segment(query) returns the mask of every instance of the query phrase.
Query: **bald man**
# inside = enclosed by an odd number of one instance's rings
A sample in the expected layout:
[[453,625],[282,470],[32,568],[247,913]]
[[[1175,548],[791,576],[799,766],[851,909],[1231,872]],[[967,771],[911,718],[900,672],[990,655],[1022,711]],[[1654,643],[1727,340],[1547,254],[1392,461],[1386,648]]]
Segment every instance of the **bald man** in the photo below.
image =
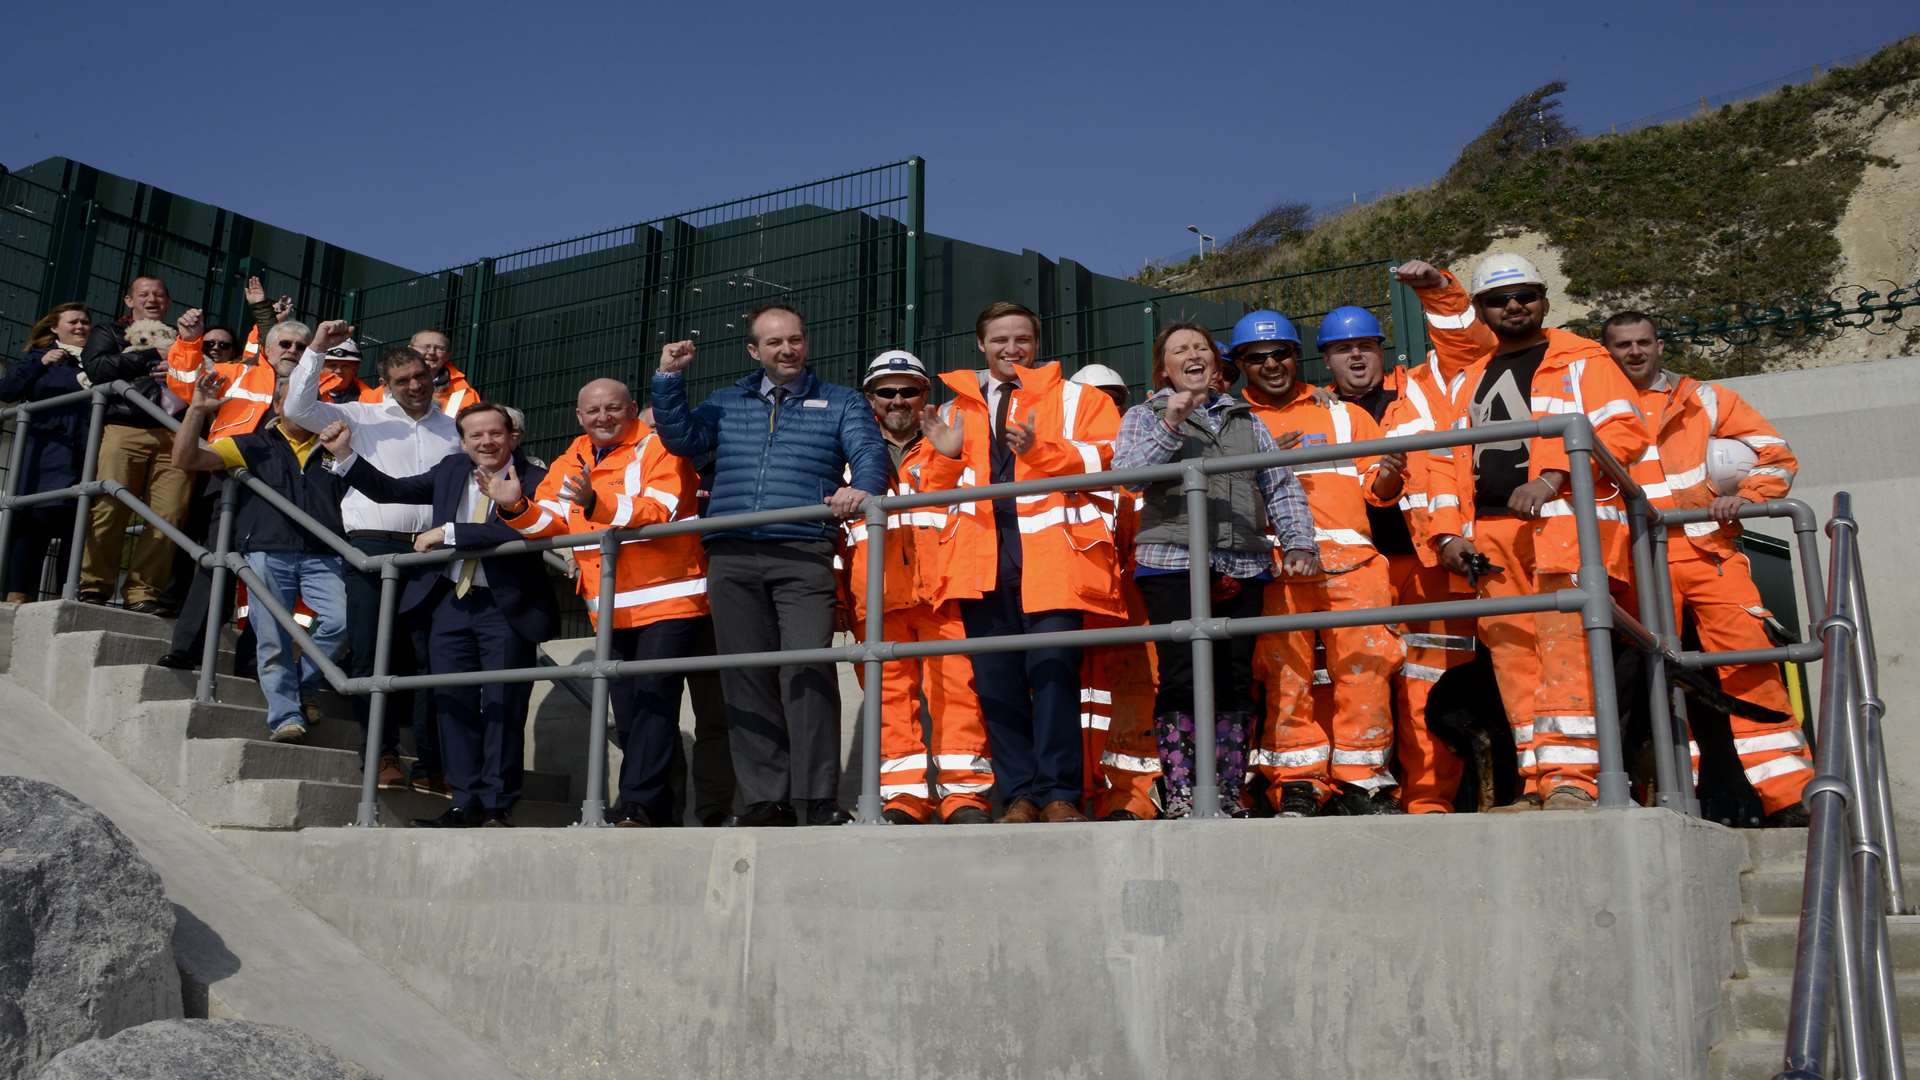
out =
[[[614,379],[596,379],[581,389],[575,411],[583,433],[555,460],[531,497],[512,468],[492,477],[490,494],[504,522],[529,538],[642,527],[697,516],[697,479],[691,463],[669,452],[650,427],[640,421],[628,388]],[[698,536],[684,535],[623,543],[618,550],[613,597],[601,596],[602,569],[598,547],[575,548],[576,586],[597,626],[611,616],[614,659],[647,660],[691,656],[699,650],[701,624],[707,614],[705,564]],[[680,824],[680,807],[671,792],[678,767],[680,702],[685,676],[658,673],[614,680],[609,690],[622,752],[618,805],[607,819],[618,827],[641,828]]]

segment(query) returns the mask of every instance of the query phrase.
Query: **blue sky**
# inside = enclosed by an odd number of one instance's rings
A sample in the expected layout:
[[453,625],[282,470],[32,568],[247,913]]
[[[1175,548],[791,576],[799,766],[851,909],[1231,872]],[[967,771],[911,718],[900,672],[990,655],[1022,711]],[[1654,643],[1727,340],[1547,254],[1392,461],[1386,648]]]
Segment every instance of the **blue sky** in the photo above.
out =
[[1222,238],[1282,199],[1318,204],[1430,181],[1509,100],[1549,79],[1567,79],[1566,115],[1591,132],[1868,49],[1920,29],[1913,0],[1864,0],[1811,17],[1804,0],[1579,4],[786,4],[342,3],[298,5],[108,5],[77,23],[46,3],[8,13],[11,67],[0,118],[0,161],[14,167],[62,154],[422,271],[917,154],[928,159],[928,229],[977,243],[1076,259],[1102,272],[1129,274],[1145,259],[1183,252],[1190,222]]

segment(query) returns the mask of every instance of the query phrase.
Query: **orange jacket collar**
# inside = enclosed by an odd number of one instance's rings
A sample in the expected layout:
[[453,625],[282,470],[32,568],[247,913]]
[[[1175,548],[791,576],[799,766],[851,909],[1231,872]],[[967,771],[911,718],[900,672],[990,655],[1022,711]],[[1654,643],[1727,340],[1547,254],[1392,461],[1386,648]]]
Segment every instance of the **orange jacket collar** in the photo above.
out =
[[[1014,365],[1020,382],[1020,389],[1030,394],[1043,393],[1062,381],[1059,364],[1055,362],[1035,367]],[[980,374],[984,369],[968,369],[944,373],[940,376],[943,382],[958,395],[971,398],[984,404],[985,396],[981,386]]]

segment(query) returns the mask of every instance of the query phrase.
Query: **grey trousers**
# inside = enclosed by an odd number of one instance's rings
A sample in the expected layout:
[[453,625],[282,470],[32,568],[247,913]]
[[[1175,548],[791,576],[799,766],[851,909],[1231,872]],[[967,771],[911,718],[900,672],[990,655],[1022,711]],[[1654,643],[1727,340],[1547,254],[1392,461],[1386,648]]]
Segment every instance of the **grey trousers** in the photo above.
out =
[[[836,670],[832,663],[764,668],[725,668],[721,674],[732,760],[740,794],[747,804],[793,800],[835,800],[840,778],[840,703]],[[718,653],[725,654],[828,647],[832,639],[836,593],[831,547],[827,542],[718,540],[708,544],[708,589]]]

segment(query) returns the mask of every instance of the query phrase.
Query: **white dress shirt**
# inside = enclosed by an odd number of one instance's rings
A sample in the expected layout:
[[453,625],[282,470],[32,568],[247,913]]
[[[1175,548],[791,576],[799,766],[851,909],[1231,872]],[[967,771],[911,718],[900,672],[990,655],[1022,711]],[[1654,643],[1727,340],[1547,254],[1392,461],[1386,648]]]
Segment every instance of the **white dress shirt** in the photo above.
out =
[[[474,508],[483,494],[480,490],[476,474],[467,481],[459,506],[456,510],[456,520],[442,524],[442,546],[454,547],[457,526],[462,523],[474,523]],[[473,586],[484,588],[489,586],[483,562],[475,560],[456,560],[447,564],[446,576],[457,582],[466,563],[472,561],[476,563]]]
[[[325,357],[310,348],[305,351],[289,380],[282,411],[297,424],[317,433],[336,419],[350,425],[352,450],[389,477],[410,477],[424,473],[450,454],[459,452],[459,434],[454,419],[431,407],[420,420],[408,416],[391,395],[381,402],[326,402],[319,400],[319,384]],[[342,521],[347,531],[379,531],[416,534],[431,527],[431,506],[377,503],[358,490],[348,491],[342,502]]]

